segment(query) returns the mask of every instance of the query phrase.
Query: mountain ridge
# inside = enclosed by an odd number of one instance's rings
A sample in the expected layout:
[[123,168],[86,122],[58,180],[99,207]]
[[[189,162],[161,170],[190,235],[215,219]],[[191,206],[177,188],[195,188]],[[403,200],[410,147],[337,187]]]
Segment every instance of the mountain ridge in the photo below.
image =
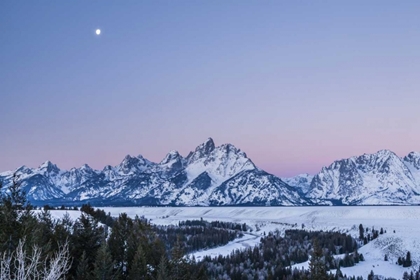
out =
[[0,173],[0,180],[3,184],[1,191],[5,192],[13,180],[13,174],[17,175],[23,189],[33,204],[61,204],[74,205],[88,202],[94,205],[110,205],[201,206],[236,205],[267,205],[290,206],[313,205],[411,205],[420,203],[420,153],[412,152],[401,158],[389,150],[381,150],[373,154],[365,154],[335,161],[328,166],[323,167],[319,173],[314,175],[304,174],[289,178],[281,178],[260,169],[247,157],[246,153],[231,144],[216,145],[211,137],[205,141],[184,157],[174,150],[169,152],[160,162],[156,163],[148,160],[141,155],[135,156],[128,155],[116,166],[107,165],[101,170],[96,170],[85,164],[78,168],[63,170],[50,161],[46,161],[37,168],[29,168],[24,165],[15,170]]

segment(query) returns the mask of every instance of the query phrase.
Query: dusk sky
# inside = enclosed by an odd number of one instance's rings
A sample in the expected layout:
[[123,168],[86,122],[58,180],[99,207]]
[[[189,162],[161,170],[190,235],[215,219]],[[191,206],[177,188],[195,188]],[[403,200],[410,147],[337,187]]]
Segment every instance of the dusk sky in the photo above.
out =
[[[94,168],[101,169],[107,164],[118,165],[126,154],[141,155],[157,163],[171,150],[177,150],[184,156],[209,137],[213,138],[216,144],[231,143],[245,152],[258,167],[280,176],[291,176],[303,173],[313,174],[338,159],[389,149],[403,157],[411,151],[420,151],[420,1],[57,1],[23,1],[1,0],[0,9],[0,172],[23,166],[36,167],[48,159],[65,170],[87,163]],[[102,31],[99,36],[94,33],[98,27]]]

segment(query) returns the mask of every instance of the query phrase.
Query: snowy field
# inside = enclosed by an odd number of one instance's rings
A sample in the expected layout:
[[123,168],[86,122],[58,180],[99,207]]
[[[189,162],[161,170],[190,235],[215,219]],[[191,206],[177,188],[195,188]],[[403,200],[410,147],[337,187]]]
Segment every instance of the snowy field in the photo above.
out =
[[[364,228],[374,228],[378,230],[382,227],[387,232],[375,240],[360,248],[358,252],[363,253],[366,260],[353,267],[341,269],[345,274],[366,277],[372,269],[375,274],[400,279],[406,269],[395,264],[397,258],[405,256],[406,252],[410,251],[414,262],[413,267],[418,268],[420,264],[420,207],[412,206],[356,206],[352,207],[120,207],[116,208],[110,207],[101,208],[115,217],[124,212],[133,217],[137,215],[150,219],[152,223],[162,225],[175,225],[180,221],[190,219],[202,219],[210,221],[219,220],[240,223],[245,223],[253,228],[253,231],[242,238],[234,241],[225,246],[195,253],[194,255],[198,260],[205,255],[216,256],[220,254],[229,254],[232,250],[244,248],[258,244],[260,236],[265,232],[278,230],[283,233],[286,229],[294,228],[301,229],[302,225],[306,230],[329,230],[345,232],[357,237],[359,224],[363,224]],[[300,267],[307,267],[307,263],[294,265]],[[384,254],[388,254],[389,261],[384,261]]]
[[[76,221],[81,216],[82,212],[78,210],[49,210],[51,217],[53,220],[57,220],[62,219],[67,215],[71,221]],[[41,213],[43,211],[39,210],[34,210],[33,213],[37,215]]]

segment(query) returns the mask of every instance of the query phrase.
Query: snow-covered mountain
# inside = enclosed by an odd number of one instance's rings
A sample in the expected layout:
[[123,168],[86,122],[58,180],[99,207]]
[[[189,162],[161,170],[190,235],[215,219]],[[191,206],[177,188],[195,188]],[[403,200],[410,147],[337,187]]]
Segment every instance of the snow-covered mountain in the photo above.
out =
[[314,177],[306,194],[307,197],[317,204],[372,205],[385,205],[394,204],[401,205],[416,204],[420,202],[420,186],[419,182],[420,166],[420,158],[418,153],[411,153],[403,159],[399,158],[396,154],[388,150],[382,150],[374,154],[365,154],[361,156],[345,159],[333,162],[329,167],[325,167]]
[[294,177],[288,177],[290,178],[282,177],[281,180],[283,181],[287,184],[295,187],[300,191],[303,193],[307,193],[310,187],[310,185],[314,176],[306,173],[305,174],[301,174]]
[[183,205],[187,206],[200,205],[283,205],[287,206],[298,205],[407,205],[420,203],[420,153],[413,152],[401,159],[391,151],[383,150],[378,152],[336,161],[315,175],[304,174],[291,178],[279,178],[256,167],[243,151],[230,144],[224,144],[216,147],[211,137],[184,158],[176,151],[170,151],[160,163],[153,163],[140,155],[135,157],[127,155],[118,166],[107,166],[102,170],[95,170],[86,165],[68,170],[61,170],[55,165],[48,161],[33,169],[23,166],[14,171],[0,173],[0,181],[3,185],[3,192],[12,184],[14,173],[33,204],[77,204],[89,202],[94,205]]
[[12,182],[14,173],[16,174],[30,201],[35,204],[51,203],[56,204],[78,204],[82,202],[88,202],[98,205],[242,205],[305,205],[309,203],[280,179],[257,168],[244,152],[229,143],[216,147],[213,141],[210,137],[186,157],[182,157],[177,151],[171,151],[159,164],[149,161],[141,156],[134,157],[127,155],[118,166],[107,166],[101,171],[92,169],[87,165],[67,171],[61,170],[55,165],[48,161],[37,168],[31,169],[24,166],[12,172],[0,173],[0,179],[3,183],[3,192]]

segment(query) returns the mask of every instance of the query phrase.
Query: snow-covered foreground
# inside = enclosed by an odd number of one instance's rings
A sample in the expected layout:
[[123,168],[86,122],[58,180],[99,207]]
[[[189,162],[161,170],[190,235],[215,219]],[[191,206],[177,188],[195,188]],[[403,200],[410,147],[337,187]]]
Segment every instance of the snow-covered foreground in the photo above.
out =
[[[378,229],[382,228],[387,232],[367,245],[360,248],[359,252],[363,254],[366,260],[351,268],[342,268],[344,274],[366,277],[372,269],[375,274],[400,279],[405,269],[395,264],[398,257],[405,256],[406,252],[410,251],[414,263],[413,267],[417,268],[420,263],[420,207],[412,206],[354,206],[352,207],[161,207],[107,207],[101,208],[115,217],[124,212],[133,217],[137,215],[150,219],[152,223],[164,225],[176,224],[180,221],[190,219],[196,219],[228,221],[240,223],[245,223],[253,228],[253,232],[240,240],[236,240],[225,246],[193,254],[198,259],[205,255],[229,254],[233,250],[256,245],[259,241],[259,236],[266,232],[278,230],[283,233],[286,229],[303,227],[308,230],[330,230],[347,232],[356,237],[359,233],[359,224],[363,224],[364,228]],[[388,254],[389,262],[384,261],[384,254]],[[297,268],[308,264],[297,264]]]
[[[49,210],[52,219],[56,220],[63,219],[67,214],[71,221],[76,221],[81,216],[82,212],[78,210]],[[41,210],[36,210],[32,212],[37,215],[37,214],[41,213]]]

